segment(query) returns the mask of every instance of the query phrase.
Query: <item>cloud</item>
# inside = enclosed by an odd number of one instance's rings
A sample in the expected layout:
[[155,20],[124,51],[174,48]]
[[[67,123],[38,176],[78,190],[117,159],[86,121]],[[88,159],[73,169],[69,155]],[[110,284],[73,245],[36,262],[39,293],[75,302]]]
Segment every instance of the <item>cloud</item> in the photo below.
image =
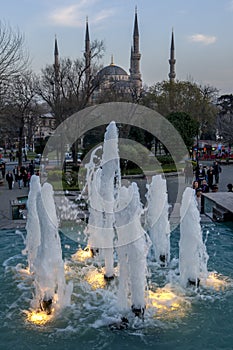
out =
[[113,10],[109,9],[99,11],[97,10],[93,11],[93,7],[99,0],[81,0],[78,4],[74,4],[69,6],[63,7],[58,8],[51,12],[49,16],[49,20],[51,24],[56,25],[70,27],[83,27],[83,22],[87,15],[94,12],[92,23],[99,23],[109,17],[113,15]]
[[96,14],[94,18],[93,22],[96,23],[100,22],[112,16],[114,12],[112,9],[107,9],[109,10],[103,10]]
[[189,39],[190,41],[195,42],[199,42],[204,44],[207,45],[215,43],[217,39],[216,36],[210,36],[202,34],[195,34],[189,37]]
[[49,19],[52,24],[56,25],[69,26],[73,27],[73,26],[77,27],[81,25],[80,21],[80,17],[82,17],[81,13],[82,12],[78,11],[78,5],[71,5],[71,6],[60,8],[59,8],[55,10],[49,15]]

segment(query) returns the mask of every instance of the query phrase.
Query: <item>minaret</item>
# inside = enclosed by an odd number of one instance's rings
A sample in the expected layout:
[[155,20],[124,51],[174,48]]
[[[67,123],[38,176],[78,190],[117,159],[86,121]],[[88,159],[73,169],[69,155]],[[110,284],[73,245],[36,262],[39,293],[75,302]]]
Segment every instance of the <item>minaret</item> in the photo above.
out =
[[55,39],[54,54],[54,66],[53,64],[54,68],[55,76],[55,81],[58,82],[59,76],[59,71],[60,67],[59,60],[59,55],[58,48],[57,39],[55,35]]
[[60,98],[60,84],[59,80],[60,74],[60,67],[59,58],[58,45],[56,35],[55,37],[54,55],[54,65],[53,63],[54,71],[54,97],[58,102]]
[[171,45],[170,52],[170,57],[169,61],[170,67],[169,78],[170,82],[174,82],[176,76],[175,69],[175,62],[176,64],[175,55],[174,38],[174,34],[172,29]]
[[88,89],[90,84],[91,68],[91,49],[89,33],[88,20],[88,18],[86,18],[86,25],[85,42],[85,51],[84,55],[85,59],[85,85],[86,89]]
[[140,63],[141,55],[139,51],[139,33],[138,26],[137,11],[137,7],[135,10],[134,28],[133,35],[133,45],[131,49],[130,68],[130,82],[131,80],[133,91],[134,89],[137,96],[138,97],[139,97],[141,92],[142,87],[142,83],[140,71]]

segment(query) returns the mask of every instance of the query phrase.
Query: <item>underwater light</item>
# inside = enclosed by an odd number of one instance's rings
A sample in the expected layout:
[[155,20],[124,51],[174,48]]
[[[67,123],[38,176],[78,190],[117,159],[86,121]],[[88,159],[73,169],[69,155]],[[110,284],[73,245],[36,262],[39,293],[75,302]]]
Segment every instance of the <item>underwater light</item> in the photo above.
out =
[[80,248],[76,253],[72,255],[72,259],[74,260],[78,260],[78,261],[82,262],[88,259],[93,257],[93,252],[89,246],[87,246],[84,250]]
[[91,285],[92,289],[96,290],[97,289],[101,289],[105,288],[105,287],[107,283],[106,278],[105,280],[104,273],[102,272],[100,272],[96,269],[94,270],[89,271],[85,277],[86,281]]
[[[34,311],[27,311],[27,321],[28,321],[35,324],[39,325],[43,325],[50,321],[51,320],[53,316],[52,314],[48,315],[46,312],[42,311],[38,311],[32,310]],[[53,309],[52,311],[54,311]]]
[[148,307],[152,306],[156,308],[156,312],[158,316],[165,316],[170,318],[174,316],[174,317],[177,316],[182,317],[184,316],[186,312],[185,311],[189,302],[182,297],[177,295],[169,289],[159,288],[154,292],[150,290],[149,289],[148,298]]
[[218,291],[227,287],[227,283],[228,284],[225,278],[222,276],[214,272],[211,272],[208,276],[205,283],[207,287],[211,287]]

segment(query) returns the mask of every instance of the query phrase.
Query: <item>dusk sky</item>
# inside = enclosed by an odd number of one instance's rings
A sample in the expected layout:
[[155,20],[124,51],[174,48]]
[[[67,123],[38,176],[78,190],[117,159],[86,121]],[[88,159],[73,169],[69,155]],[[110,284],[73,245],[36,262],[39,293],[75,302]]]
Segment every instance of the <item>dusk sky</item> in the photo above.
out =
[[133,25],[135,9],[137,5],[140,40],[141,64],[140,65],[143,83],[150,86],[159,81],[168,79],[169,67],[168,63],[172,28],[174,29],[176,65],[176,80],[191,80],[203,85],[207,84],[215,87],[220,90],[218,94],[233,93],[233,0],[108,0],[0,0],[1,6],[1,20],[14,28],[18,28],[25,37],[25,42],[32,61],[32,69],[37,73],[47,64],[53,63],[54,37],[57,36],[60,57],[80,58],[83,54],[84,46],[84,36],[86,16],[88,16],[90,35],[91,40],[97,39],[103,40],[106,48],[102,64],[109,65],[113,54],[115,64],[120,66],[128,72],[129,66],[130,49],[132,42]]

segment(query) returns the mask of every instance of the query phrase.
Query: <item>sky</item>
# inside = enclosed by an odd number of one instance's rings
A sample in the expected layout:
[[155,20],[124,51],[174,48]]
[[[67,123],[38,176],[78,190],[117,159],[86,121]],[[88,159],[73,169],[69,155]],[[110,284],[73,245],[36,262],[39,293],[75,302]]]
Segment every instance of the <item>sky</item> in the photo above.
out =
[[75,0],[0,0],[1,10],[1,21],[20,31],[25,36],[25,44],[30,54],[32,70],[38,73],[48,64],[52,64],[54,60],[54,38],[57,37],[60,58],[69,57],[73,59],[82,57],[84,50],[84,41],[86,17],[88,16],[90,40],[104,40],[105,50],[104,56],[101,62],[104,66],[110,64],[112,54],[114,59],[114,63],[129,72],[130,56],[130,50],[132,43],[135,6],[137,8],[140,42],[141,61],[140,66],[143,83],[149,86],[161,81],[168,79],[169,67],[168,61],[170,52],[171,33],[174,29],[176,68],[176,79],[180,81],[185,80],[190,80],[199,84],[213,86],[219,90],[219,95],[233,92],[233,0]]

